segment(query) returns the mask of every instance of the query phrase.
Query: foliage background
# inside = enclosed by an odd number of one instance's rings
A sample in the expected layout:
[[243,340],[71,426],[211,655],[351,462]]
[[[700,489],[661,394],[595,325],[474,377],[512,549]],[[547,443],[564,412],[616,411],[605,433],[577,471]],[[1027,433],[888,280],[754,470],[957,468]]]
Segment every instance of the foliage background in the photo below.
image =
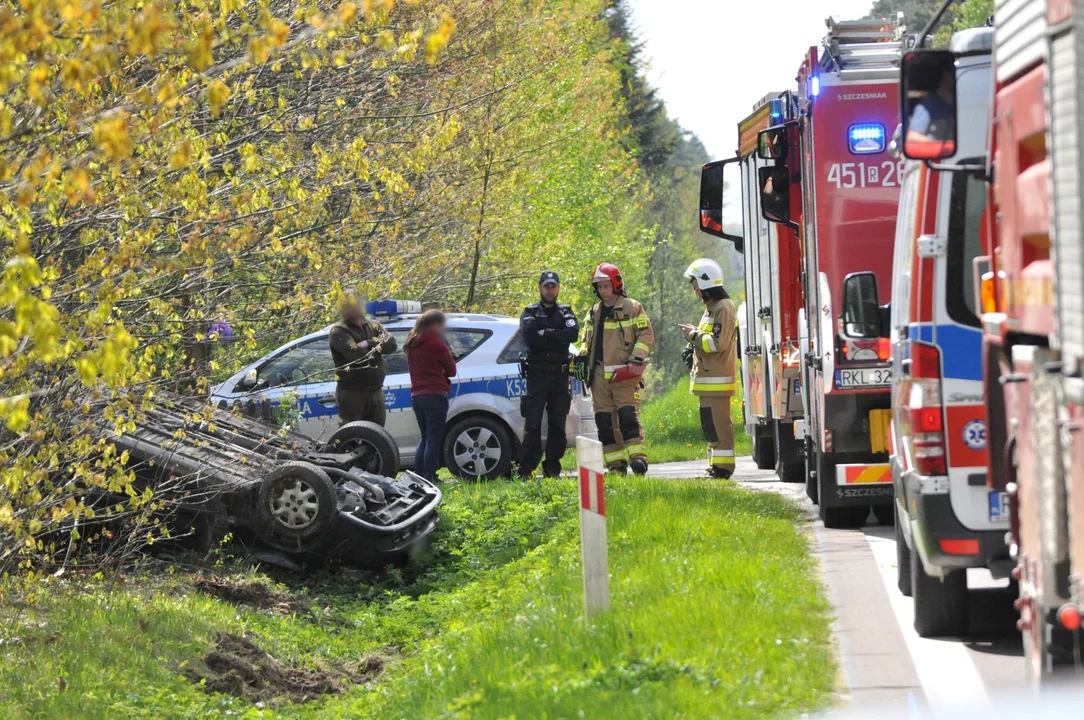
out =
[[[412,297],[428,306],[515,313],[534,298],[537,273],[546,266],[562,272],[564,300],[584,313],[590,303],[589,269],[603,260],[619,262],[633,296],[646,303],[660,330],[652,383],[664,389],[684,374],[675,322],[695,320],[700,308],[679,275],[693,258],[721,252],[695,230],[699,165],[707,160],[702,145],[674,122],[643,77],[643,60],[623,0],[438,0],[340,2],[334,0],[26,0],[0,8],[0,259],[4,263],[0,307],[0,571],[29,558],[68,556],[69,547],[54,547],[52,531],[95,516],[143,518],[153,497],[134,488],[132,476],[103,434],[132,427],[151,404],[195,394],[282,342],[332,321],[341,288],[358,286],[369,296]],[[82,501],[86,489],[106,490],[119,502],[93,510]]]

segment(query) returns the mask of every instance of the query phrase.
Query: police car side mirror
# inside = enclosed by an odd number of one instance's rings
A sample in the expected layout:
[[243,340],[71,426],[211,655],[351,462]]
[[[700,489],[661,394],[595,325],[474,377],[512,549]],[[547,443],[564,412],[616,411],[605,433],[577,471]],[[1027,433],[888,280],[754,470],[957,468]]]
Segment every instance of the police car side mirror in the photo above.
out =
[[953,156],[956,152],[957,125],[956,82],[956,57],[953,52],[937,50],[913,50],[904,54],[901,60],[900,91],[902,130],[902,152],[906,158],[924,160],[939,160]]
[[878,285],[876,275],[869,271],[847,274],[843,284],[843,334],[848,337],[862,339],[879,338],[884,336],[884,311],[878,303]]
[[741,253],[743,245],[743,235],[727,232],[724,228],[723,210],[725,203],[724,195],[727,191],[740,193],[741,183],[738,175],[740,158],[736,157],[727,160],[708,163],[702,167],[700,194],[700,207],[699,226],[701,231],[717,237],[731,241]]
[[267,386],[267,380],[259,378],[257,369],[251,368],[239,382],[238,387],[243,390],[250,391],[260,389]]
[[762,217],[772,222],[786,224],[790,224],[790,183],[789,170],[786,165],[777,165],[770,167],[763,167],[758,169],[758,185],[760,189],[760,201]]

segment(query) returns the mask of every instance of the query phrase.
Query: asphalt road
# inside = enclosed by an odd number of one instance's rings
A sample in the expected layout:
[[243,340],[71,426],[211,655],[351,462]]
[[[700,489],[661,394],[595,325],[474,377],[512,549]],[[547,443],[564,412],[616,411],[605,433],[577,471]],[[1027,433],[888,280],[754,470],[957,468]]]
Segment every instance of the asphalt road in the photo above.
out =
[[[893,528],[878,526],[872,515],[861,530],[831,530],[824,527],[801,485],[781,483],[773,472],[758,470],[749,457],[738,458],[735,480],[748,488],[779,493],[796,501],[809,511],[811,535],[818,548],[825,584],[837,614],[834,625],[847,695],[838,712],[881,709],[903,711],[916,707],[936,711],[995,703],[999,696],[1016,694],[1025,687],[1021,642],[1015,627],[1016,616],[1006,582],[995,582],[986,571],[968,571],[971,591],[971,629],[967,637],[932,640],[918,637],[913,628],[912,600],[901,595],[896,585],[896,560]],[[704,461],[653,465],[650,476],[677,480],[703,476]]]

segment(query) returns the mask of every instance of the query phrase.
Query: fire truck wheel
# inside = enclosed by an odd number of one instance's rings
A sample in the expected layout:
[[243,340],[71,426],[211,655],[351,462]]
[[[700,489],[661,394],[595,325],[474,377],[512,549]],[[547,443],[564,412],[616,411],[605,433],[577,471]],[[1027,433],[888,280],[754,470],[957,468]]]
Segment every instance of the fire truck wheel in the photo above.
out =
[[812,463],[813,455],[807,448],[805,462],[805,474],[806,492],[807,496],[812,503],[817,504],[819,499],[818,486],[818,482],[816,470]]
[[897,586],[904,597],[912,597],[911,572],[910,568],[911,558],[911,552],[906,542],[903,532],[902,521],[899,516],[895,501],[893,501],[893,512],[895,519],[895,534],[897,561]]
[[861,527],[864,523],[869,514],[869,506],[826,507],[820,504],[819,509],[819,516],[826,528],[835,529],[851,529]]
[[912,595],[914,602],[914,628],[919,636],[925,638],[966,635],[969,628],[968,593],[966,569],[949,572],[943,580],[927,575],[917,552],[911,552],[910,557],[910,568]]
[[752,457],[758,469],[765,470],[775,470],[775,444],[774,433],[769,434],[765,437],[761,435],[762,431],[759,425],[754,428],[752,440]]
[[876,505],[872,506],[873,513],[880,525],[885,526],[890,526],[894,524],[894,499],[891,505]]

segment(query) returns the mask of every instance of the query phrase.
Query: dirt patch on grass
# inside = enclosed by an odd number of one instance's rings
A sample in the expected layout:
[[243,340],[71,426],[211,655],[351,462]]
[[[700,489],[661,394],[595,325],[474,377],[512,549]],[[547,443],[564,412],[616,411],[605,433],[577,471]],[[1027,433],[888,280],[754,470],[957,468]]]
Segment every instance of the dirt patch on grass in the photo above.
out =
[[233,604],[271,610],[277,614],[307,614],[310,609],[310,603],[305,599],[293,597],[262,583],[253,581],[232,581],[225,579],[213,577],[209,578],[197,578],[193,585],[197,590]]
[[207,693],[224,693],[254,701],[286,700],[293,703],[303,703],[325,695],[338,695],[350,686],[365,683],[378,675],[383,671],[384,661],[378,656],[365,657],[356,667],[328,670],[315,670],[288,665],[274,658],[256,644],[252,635],[242,636],[229,633],[218,633],[215,648],[205,654],[197,664],[184,670],[184,675],[192,682],[203,682]]

